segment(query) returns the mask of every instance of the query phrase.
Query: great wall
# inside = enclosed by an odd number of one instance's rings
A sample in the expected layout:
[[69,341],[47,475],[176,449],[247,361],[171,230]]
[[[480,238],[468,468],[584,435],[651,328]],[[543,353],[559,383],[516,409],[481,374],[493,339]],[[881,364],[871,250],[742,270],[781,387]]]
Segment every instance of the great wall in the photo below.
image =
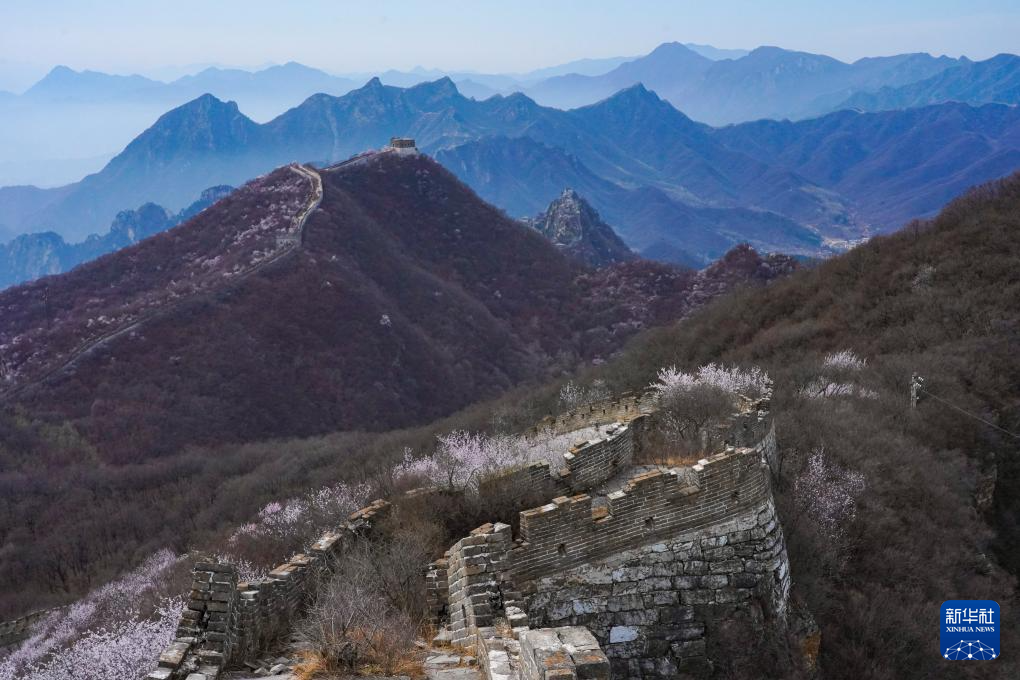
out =
[[[528,434],[569,440],[571,434],[598,432],[598,438],[577,442],[564,453],[562,469],[538,462],[482,483],[513,484],[516,491],[549,494],[550,502],[521,512],[516,536],[508,524],[487,524],[475,529],[429,566],[425,584],[437,641],[476,660],[476,666],[449,677],[494,680],[703,677],[711,673],[710,643],[718,628],[737,622],[751,630],[786,629],[790,576],[784,540],[773,503],[770,468],[776,460],[775,427],[767,399],[741,401],[739,411],[718,427],[725,442],[721,450],[688,466],[633,466],[634,453],[649,444],[647,435],[657,415],[651,396],[631,396],[544,420]],[[146,680],[213,680],[263,653],[298,618],[333,559],[357,541],[370,540],[374,525],[392,509],[389,502],[379,499],[256,582],[239,582],[235,566],[210,562],[196,563],[190,599],[174,640]]]
[[[474,529],[427,567],[425,588],[436,641],[455,667],[444,671],[441,663],[425,666],[434,680],[538,680],[706,677],[712,673],[711,643],[720,630],[738,624],[745,633],[787,629],[790,575],[783,533],[775,509],[770,480],[777,464],[775,426],[768,399],[736,398],[734,414],[705,428],[703,440],[723,442],[714,453],[689,464],[635,465],[635,455],[659,445],[653,437],[658,415],[655,397],[647,393],[595,404],[542,420],[524,436],[563,447],[561,467],[538,461],[478,482],[479,494],[501,493],[505,497],[550,499],[546,503],[519,512],[516,535],[509,524],[489,523]],[[241,581],[236,565],[214,561],[195,563],[191,590],[173,642],[164,650],[146,680],[217,680],[273,651],[301,616],[339,556],[359,541],[371,541],[376,524],[392,512],[391,502],[377,499],[258,580]],[[279,236],[277,259],[301,247],[303,226],[323,197],[320,174],[301,166],[292,167],[312,184],[311,202],[294,220],[295,229]],[[43,612],[0,626],[0,644],[9,644],[24,637]],[[318,171],[328,173],[365,162],[380,152],[370,152]],[[395,138],[384,152],[415,154],[414,141]],[[432,493],[421,488],[410,495]]]

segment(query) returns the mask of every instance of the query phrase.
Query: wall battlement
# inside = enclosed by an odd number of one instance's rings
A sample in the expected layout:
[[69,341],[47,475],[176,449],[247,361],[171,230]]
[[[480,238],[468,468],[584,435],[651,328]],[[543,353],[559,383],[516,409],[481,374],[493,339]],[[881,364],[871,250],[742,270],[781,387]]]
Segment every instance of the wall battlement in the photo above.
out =
[[[550,489],[562,492],[549,503],[521,512],[519,534],[511,541],[509,525],[485,525],[457,543],[431,568],[429,590],[435,618],[448,617],[453,641],[495,654],[514,644],[495,633],[497,621],[505,621],[523,650],[525,640],[544,640],[542,659],[563,658],[555,631],[594,635],[593,665],[620,678],[663,678],[685,673],[704,676],[710,668],[706,653],[711,627],[720,620],[785,623],[790,578],[782,530],[775,515],[770,472],[776,457],[775,427],[767,399],[741,401],[739,412],[716,427],[727,448],[686,467],[659,467],[636,474],[598,503],[590,492],[630,466],[642,432],[655,417],[654,403],[637,396],[546,420],[531,432],[558,436],[617,419],[622,425],[601,439],[570,448],[561,471],[553,471],[548,464],[535,464],[504,477],[535,491]],[[554,667],[533,664],[533,677],[542,677]],[[525,653],[524,668],[534,660]]]
[[685,530],[707,526],[721,521],[770,497],[768,473],[756,448],[741,448],[717,454],[689,468],[661,468],[632,477],[624,489],[610,494],[607,505],[596,508],[590,495],[557,498],[547,505],[522,512],[519,539],[513,550],[511,571],[516,579],[531,579]]
[[594,403],[554,416],[548,416],[525,433],[530,436],[536,436],[542,433],[558,435],[597,425],[615,422],[627,423],[637,417],[651,413],[656,409],[655,396],[651,393],[636,394],[626,394],[617,399]]
[[373,525],[389,513],[390,503],[378,500],[351,514],[348,522],[334,531],[328,532],[312,545],[306,554],[295,555],[274,569],[264,578],[250,582],[239,582],[236,567],[211,561],[197,563],[193,570],[192,590],[177,630],[177,637],[160,656],[157,669],[148,674],[147,680],[215,680],[227,666],[253,659],[287,630],[306,602],[314,595],[313,588],[328,571],[334,557],[371,532]]
[[48,609],[32,612],[16,619],[0,623],[0,649],[9,646],[28,638],[31,634],[32,627],[38,622],[55,612],[61,611],[65,607],[56,607]]
[[[645,393],[589,406],[542,422],[530,435],[569,441],[569,434],[598,426],[598,437],[569,444],[561,467],[539,462],[481,482],[481,493],[490,485],[513,485],[523,493],[555,496],[551,502],[522,512],[516,538],[508,524],[485,524],[455,543],[443,558],[430,565],[425,581],[433,619],[448,621],[452,642],[477,649],[488,678],[503,678],[505,669],[514,666],[522,680],[571,677],[614,678],[660,678],[676,672],[695,672],[705,660],[707,630],[719,613],[749,612],[783,621],[790,582],[785,546],[773,505],[769,469],[776,456],[775,431],[767,400],[743,400],[740,411],[718,427],[728,447],[687,467],[660,467],[640,472],[596,503],[592,493],[630,468],[656,413],[654,399]],[[377,500],[257,581],[240,583],[234,566],[203,561],[195,565],[191,595],[174,640],[146,680],[215,680],[225,667],[255,658],[283,634],[314,594],[314,586],[329,573],[331,559],[371,533],[373,525],[390,511],[389,502]]]
[[609,413],[609,420],[604,422],[593,414],[590,423],[583,427],[608,425],[605,436],[597,439],[576,442],[562,456],[563,466],[556,469],[547,461],[536,462],[482,481],[480,486],[483,496],[496,493],[507,494],[515,498],[534,497],[545,498],[588,491],[606,482],[631,467],[636,447],[646,416],[642,414],[634,415],[628,422],[623,423],[613,417],[617,414]]

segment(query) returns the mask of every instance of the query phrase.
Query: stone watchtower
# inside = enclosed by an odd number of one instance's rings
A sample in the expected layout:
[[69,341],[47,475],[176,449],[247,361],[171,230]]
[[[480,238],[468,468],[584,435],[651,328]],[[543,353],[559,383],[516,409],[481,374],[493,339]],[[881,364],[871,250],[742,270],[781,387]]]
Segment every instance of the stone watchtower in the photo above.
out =
[[414,138],[400,137],[392,137],[388,148],[400,155],[416,155],[418,152]]

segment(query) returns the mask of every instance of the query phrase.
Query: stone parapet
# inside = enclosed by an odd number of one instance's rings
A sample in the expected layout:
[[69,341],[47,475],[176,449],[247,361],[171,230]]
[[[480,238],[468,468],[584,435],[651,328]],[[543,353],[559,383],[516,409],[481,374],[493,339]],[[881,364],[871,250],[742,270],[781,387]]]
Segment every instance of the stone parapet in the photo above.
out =
[[594,558],[649,542],[658,537],[719,522],[771,496],[768,472],[755,448],[731,449],[703,460],[690,468],[659,468],[633,477],[623,489],[609,495],[607,505],[595,509],[591,495],[555,498],[551,503],[521,513],[520,537],[512,552],[510,569],[515,581],[529,580],[588,561]]
[[32,612],[16,619],[0,623],[0,648],[9,646],[28,638],[31,634],[32,627],[38,622],[51,615],[64,610],[62,606],[48,609]]
[[655,396],[651,392],[638,395],[626,394],[617,399],[590,404],[555,416],[548,416],[527,433],[533,436],[543,433],[558,435],[601,424],[616,422],[626,423],[643,414],[651,413],[656,407]]
[[501,592],[501,575],[506,569],[506,561],[512,539],[510,525],[497,523],[484,525],[456,543],[448,552],[448,610],[449,626],[454,644],[467,645],[473,642],[480,628],[492,626],[495,620],[496,612],[502,609]]
[[264,578],[249,582],[238,582],[237,570],[233,565],[214,562],[199,562],[194,566],[192,588],[174,640],[160,656],[157,668],[147,676],[147,680],[214,680],[229,665],[255,659],[284,633],[307,601],[314,596],[314,586],[330,571],[334,558],[353,542],[369,533],[374,523],[387,514],[391,506],[387,501],[378,500],[351,514],[345,525],[320,537],[305,553],[296,555],[274,569]]
[[678,532],[667,539],[623,551],[528,582],[516,583],[524,591],[520,603],[527,610],[530,626],[583,626],[597,638],[612,665],[614,678],[656,679],[707,673],[710,665],[706,652],[712,626],[720,622],[746,621],[754,634],[767,622],[782,628],[787,614],[790,576],[783,535],[770,497],[722,522],[703,528]]

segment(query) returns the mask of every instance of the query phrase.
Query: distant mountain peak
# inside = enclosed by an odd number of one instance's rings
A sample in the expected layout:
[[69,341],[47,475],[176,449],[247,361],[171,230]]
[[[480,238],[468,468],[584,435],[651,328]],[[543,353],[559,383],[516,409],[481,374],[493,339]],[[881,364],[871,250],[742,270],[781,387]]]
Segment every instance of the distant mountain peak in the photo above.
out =
[[671,41],[660,44],[648,56],[670,52],[679,53],[685,53],[698,54],[684,44],[677,41]]
[[640,81],[624,88],[603,100],[609,102],[646,102],[656,104],[664,102],[655,92],[649,89]]
[[44,78],[58,77],[78,74],[75,70],[65,65],[57,65],[50,70]]
[[454,97],[461,95],[454,81],[449,76],[445,76],[436,80],[423,82],[409,88],[409,93],[420,94],[424,94],[434,97]]
[[224,101],[209,93],[205,93],[192,100],[183,104],[160,117],[154,127],[158,127],[162,121],[172,120],[191,115],[214,116],[225,115],[229,116],[242,115],[236,101]]
[[564,189],[560,196],[549,204],[548,209],[534,218],[524,220],[526,224],[542,234],[560,250],[573,259],[594,267],[600,267],[633,259],[634,255],[610,226],[603,221],[596,210],[573,189],[568,187]]

